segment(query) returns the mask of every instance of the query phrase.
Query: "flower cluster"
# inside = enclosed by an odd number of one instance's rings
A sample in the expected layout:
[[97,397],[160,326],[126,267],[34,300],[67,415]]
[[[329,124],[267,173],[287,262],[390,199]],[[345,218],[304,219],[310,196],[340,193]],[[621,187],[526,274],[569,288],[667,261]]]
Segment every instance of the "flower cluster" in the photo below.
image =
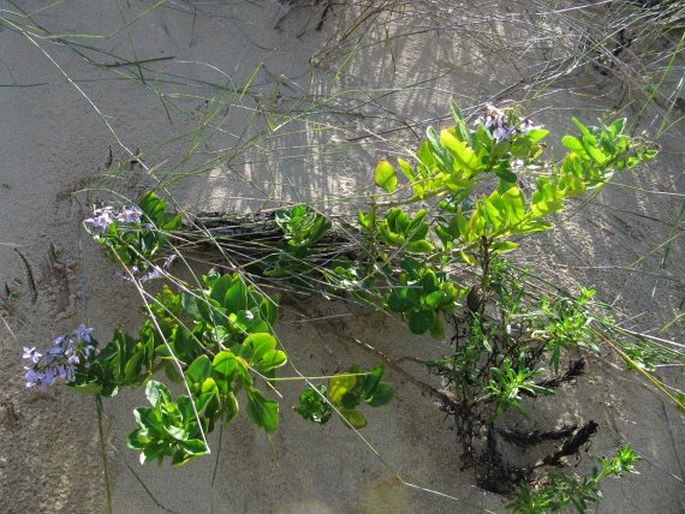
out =
[[[150,271],[141,270],[140,266],[134,265],[129,268],[131,274],[135,277],[142,283],[160,278],[164,275],[164,271],[168,270],[170,266],[178,256],[175,254],[169,254],[163,260],[161,265],[152,264]],[[128,282],[129,283],[133,281],[130,276],[118,270],[114,275],[119,278],[124,282]]]
[[22,358],[29,361],[30,366],[24,366],[25,374],[25,384],[26,388],[38,387],[42,389],[49,385],[53,385],[61,381],[66,383],[74,381],[76,366],[80,363],[82,358],[86,359],[97,352],[91,336],[94,329],[82,324],[68,335],[59,337],[53,340],[50,348],[41,352],[34,347],[24,347]]
[[[124,233],[132,228],[137,228],[141,225],[142,212],[136,205],[126,207],[121,207],[117,209],[111,206],[106,206],[94,209],[90,218],[87,218],[83,221],[92,228],[97,233],[105,233],[113,223],[117,223],[116,227],[121,227]],[[152,227],[147,223],[144,228],[149,231]]]
[[534,127],[531,120],[526,118],[521,120],[503,110],[497,108],[493,106],[488,106],[488,113],[484,119],[478,119],[477,124],[481,123],[489,130],[496,142],[500,142],[506,140],[510,140],[516,135],[520,135],[524,134]]

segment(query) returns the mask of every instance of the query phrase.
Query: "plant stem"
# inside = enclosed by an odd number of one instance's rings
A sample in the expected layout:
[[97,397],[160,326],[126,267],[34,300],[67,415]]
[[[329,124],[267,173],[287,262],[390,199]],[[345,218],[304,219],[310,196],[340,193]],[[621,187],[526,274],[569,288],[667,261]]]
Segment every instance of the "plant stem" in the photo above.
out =
[[106,513],[111,514],[112,512],[111,484],[108,471],[107,454],[106,456],[104,433],[102,418],[102,397],[98,393],[95,397],[97,422],[98,428],[100,451],[102,460],[106,499]]

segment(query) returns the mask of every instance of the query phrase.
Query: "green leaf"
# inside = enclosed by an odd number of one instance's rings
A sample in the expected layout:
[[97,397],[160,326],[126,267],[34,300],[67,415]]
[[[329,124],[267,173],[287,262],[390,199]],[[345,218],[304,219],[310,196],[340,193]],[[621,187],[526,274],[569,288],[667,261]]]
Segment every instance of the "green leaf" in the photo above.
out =
[[233,284],[234,278],[227,274],[224,274],[213,282],[211,285],[211,290],[210,297],[222,306],[225,302],[226,294],[229,288]]
[[259,307],[260,315],[265,322],[271,327],[277,323],[279,311],[278,306],[279,297],[275,296],[274,298],[264,297],[259,303]]
[[464,251],[460,251],[460,255],[463,260],[469,265],[473,266],[477,263],[477,259],[475,255],[469,252]]
[[145,390],[145,395],[150,404],[154,406],[160,403],[164,403],[171,402],[172,397],[170,392],[166,386],[162,383],[158,382],[154,380],[150,380],[147,384]]
[[584,146],[581,141],[577,138],[573,136],[569,135],[563,136],[561,141],[564,146],[568,149],[577,153],[582,157],[587,157]]
[[444,333],[444,326],[442,321],[438,315],[434,311],[433,316],[433,322],[429,330],[431,335],[436,339],[443,339],[445,334]]
[[395,287],[388,297],[387,302],[388,307],[395,313],[403,313],[412,309],[418,302],[418,295],[415,289],[408,287]]
[[425,240],[421,240],[417,241],[412,241],[407,243],[404,247],[407,252],[415,254],[424,254],[433,252],[435,249],[434,245],[429,242]]
[[224,423],[228,423],[232,421],[238,415],[239,411],[239,405],[236,397],[233,392],[230,392],[223,397],[225,401],[224,406]]
[[235,313],[248,308],[248,303],[247,288],[240,278],[236,278],[233,284],[227,289],[223,304],[225,307],[228,313]]
[[355,429],[360,429],[364,427],[368,423],[366,419],[360,411],[356,410],[340,409],[340,412],[350,425]]
[[409,319],[409,327],[411,332],[415,334],[422,334],[430,330],[434,322],[434,318],[435,314],[433,311],[419,311],[410,314]]
[[353,392],[346,392],[342,397],[340,403],[340,407],[344,409],[354,409],[359,405],[360,401],[357,394]]
[[372,213],[363,211],[358,211],[358,220],[361,227],[368,231],[372,231],[374,227],[374,219]]
[[514,224],[522,220],[525,216],[525,200],[521,191],[516,187],[512,187],[502,194],[502,199],[507,211],[509,224]]
[[400,170],[407,179],[412,182],[416,179],[416,175],[409,163],[399,157],[397,160]]
[[173,438],[180,441],[186,440],[188,437],[188,431],[181,427],[176,426],[172,425],[170,426],[165,426],[164,428],[167,434]]
[[194,438],[179,442],[179,446],[187,453],[190,455],[197,456],[207,454],[208,452],[207,446],[205,444],[201,439]]
[[354,389],[357,382],[357,377],[349,374],[337,374],[329,379],[329,397],[332,403],[337,406],[341,405],[343,396]]
[[318,424],[325,424],[329,421],[333,411],[332,407],[323,397],[327,397],[327,390],[325,386],[319,385],[316,390],[309,388],[302,393],[299,398],[300,406],[294,409],[303,419],[311,421]]
[[196,384],[198,388],[210,374],[212,367],[208,357],[206,355],[202,355],[195,359],[185,372],[185,376],[189,383],[192,389]]
[[585,125],[576,118],[571,118],[572,123],[576,126],[583,136],[583,140],[596,147],[597,142],[596,139]]
[[532,144],[538,143],[540,141],[544,139],[549,135],[550,131],[545,129],[535,128],[529,130],[525,133],[524,137]]
[[386,160],[380,160],[377,166],[374,175],[375,184],[380,187],[389,194],[393,192],[397,186],[398,182],[393,166]]
[[497,241],[491,245],[491,249],[493,253],[500,254],[506,253],[511,251],[515,249],[519,246],[517,243],[510,241]]
[[256,361],[262,358],[266,353],[275,349],[277,342],[276,338],[272,335],[268,333],[257,333],[253,334],[250,334],[244,341],[240,349],[239,355],[249,361]]
[[472,146],[473,146],[473,142],[472,138],[471,133],[468,128],[464,117],[460,109],[454,99],[451,103],[451,108],[456,127],[456,133],[459,137],[460,140],[466,142]]
[[141,365],[145,355],[142,345],[136,345],[136,347],[128,360],[125,364],[123,377],[125,385],[133,384],[139,376],[141,369]]
[[[210,377],[202,382],[198,397],[196,398],[195,402],[197,410],[200,415],[205,415],[210,418],[213,418],[213,414],[215,414],[218,405],[219,397],[219,390],[216,381]],[[213,401],[218,402],[213,405],[212,409],[208,410]]]
[[240,350],[240,356],[247,360],[257,371],[263,374],[267,373],[276,368],[281,366],[286,363],[287,358],[285,353],[275,349],[277,342],[276,338],[270,334],[266,333],[255,333],[246,338]]
[[271,433],[277,430],[279,425],[279,404],[274,401],[265,399],[262,393],[258,389],[250,387],[246,390],[248,399],[247,406],[247,411],[248,415],[257,426],[263,429],[266,433]]
[[384,369],[383,365],[377,365],[367,374],[359,379],[362,383],[362,387],[365,396],[369,396],[373,395],[381,381],[383,375]]
[[215,372],[230,381],[231,381],[238,365],[234,354],[229,350],[222,350],[213,358],[212,367]]
[[444,291],[438,290],[440,291],[435,291],[431,293],[424,297],[424,301],[429,307],[436,308],[445,300],[449,297]]
[[479,163],[478,159],[474,151],[463,142],[458,140],[448,129],[443,129],[440,134],[440,141],[453,155],[460,168],[467,171],[466,178],[470,177],[472,173],[476,171]]
[[99,394],[103,390],[103,386],[94,381],[89,382],[70,382],[66,384],[69,387],[74,391],[78,393],[85,394]]
[[382,383],[379,384],[370,401],[366,402],[372,407],[378,407],[386,405],[391,401],[394,395],[394,391],[392,387],[387,384]]
[[193,320],[198,321],[202,321],[203,317],[198,307],[198,300],[195,295],[185,291],[181,293],[181,304],[184,310]]

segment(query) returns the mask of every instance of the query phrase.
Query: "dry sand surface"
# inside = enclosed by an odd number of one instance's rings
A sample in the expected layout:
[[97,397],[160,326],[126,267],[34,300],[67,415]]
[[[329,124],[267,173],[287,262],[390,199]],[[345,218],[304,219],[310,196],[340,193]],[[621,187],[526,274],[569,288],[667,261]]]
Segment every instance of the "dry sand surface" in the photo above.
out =
[[[571,115],[592,122],[606,110],[624,108],[622,115],[636,114],[641,104],[627,107],[632,91],[590,65],[535,92],[525,84],[565,57],[563,43],[579,39],[565,16],[536,18],[536,34],[558,37],[528,47],[531,28],[522,23],[546,2],[464,2],[434,20],[438,2],[340,2],[295,8],[272,1],[202,1],[81,0],[0,2],[0,152],[0,344],[0,513],[105,513],[106,492],[94,400],[57,387],[43,391],[23,389],[21,346],[40,346],[86,321],[104,342],[117,325],[132,331],[140,321],[137,294],[114,278],[114,269],[79,224],[93,202],[122,196],[132,198],[160,180],[183,209],[244,212],[289,201],[316,201],[342,213],[358,206],[354,201],[338,202],[339,197],[369,190],[374,162],[415,144],[428,125],[445,125],[452,97],[466,107],[508,98],[528,100],[535,119],[555,131],[568,130]],[[104,403],[103,428],[114,513],[185,513],[422,513],[503,511],[507,499],[474,487],[472,474],[460,470],[459,453],[450,420],[400,372],[387,369],[398,396],[390,406],[370,413],[363,440],[339,423],[309,426],[290,412],[302,386],[285,386],[281,427],[271,441],[242,418],[223,432],[221,456],[201,459],[181,469],[140,465],[123,440],[133,427],[132,409],[144,402],[141,390],[129,391]],[[613,304],[629,328],[653,333],[682,312],[685,290],[681,208],[685,192],[683,132],[682,87],[657,159],[620,177],[590,204],[562,221],[551,235],[526,242],[526,260],[557,282],[596,285],[601,300]],[[595,456],[611,455],[619,444],[630,442],[643,458],[638,475],[604,482],[600,513],[676,513],[685,511],[685,419],[645,381],[610,358],[592,360],[588,373],[546,414],[555,422],[571,415],[599,423],[601,429],[575,470],[588,471]],[[410,335],[396,320],[352,306],[328,306],[312,299],[283,309],[277,331],[291,360],[304,374],[332,373],[351,364],[374,365],[379,357],[351,341],[365,342],[394,358],[440,356],[445,345]],[[644,128],[654,134],[663,121],[650,111],[643,118]],[[663,87],[672,92],[683,75],[679,61]],[[663,376],[682,388],[682,368],[662,370]],[[683,342],[683,320],[661,336]],[[420,367],[404,366],[411,373],[423,376]],[[326,322],[305,320],[334,316]],[[569,2],[547,2],[565,8]]]

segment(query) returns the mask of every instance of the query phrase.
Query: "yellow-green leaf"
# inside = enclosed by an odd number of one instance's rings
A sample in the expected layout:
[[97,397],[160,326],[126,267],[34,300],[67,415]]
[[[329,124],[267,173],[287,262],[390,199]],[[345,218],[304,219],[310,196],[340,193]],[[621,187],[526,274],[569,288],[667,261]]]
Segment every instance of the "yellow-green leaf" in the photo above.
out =
[[440,141],[451,153],[459,164],[461,168],[469,172],[466,178],[472,174],[478,167],[478,159],[474,151],[463,142],[458,140],[449,130],[445,129],[440,132]]
[[397,186],[398,182],[393,166],[386,160],[380,160],[377,166],[374,175],[374,180],[376,184],[389,194],[393,192]]

